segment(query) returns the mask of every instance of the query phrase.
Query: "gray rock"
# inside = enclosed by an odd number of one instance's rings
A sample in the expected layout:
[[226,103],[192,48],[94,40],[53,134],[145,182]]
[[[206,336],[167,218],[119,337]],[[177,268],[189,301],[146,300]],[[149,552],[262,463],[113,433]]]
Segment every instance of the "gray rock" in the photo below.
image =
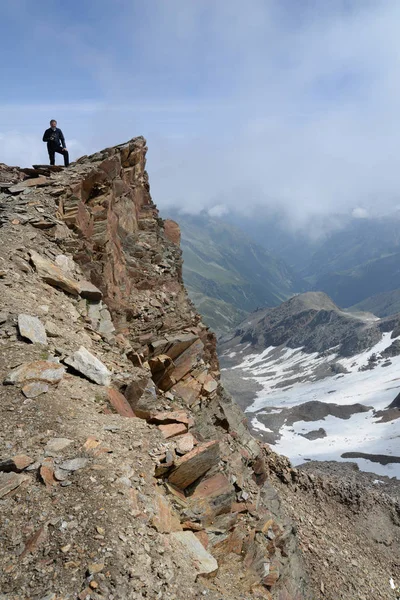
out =
[[74,441],[67,438],[53,438],[48,441],[45,447],[45,456],[53,456],[67,447]]
[[51,337],[55,338],[57,337],[61,337],[61,333],[58,327],[54,323],[50,321],[46,321],[45,326],[45,330],[48,336]]
[[204,547],[192,531],[177,531],[170,534],[171,539],[179,545],[188,559],[192,564],[198,575],[210,575],[215,573],[218,569],[218,564],[216,560]]
[[27,339],[33,343],[37,343],[47,345],[47,337],[45,327],[37,317],[32,316],[24,314],[20,314],[18,317],[18,324],[19,332],[22,337]]
[[30,399],[35,398],[44,393],[48,392],[49,386],[47,383],[39,381],[33,381],[28,383],[23,386],[22,390],[21,390],[25,397]]
[[89,460],[87,458],[81,457],[77,457],[79,458],[72,459],[65,461],[59,465],[59,468],[65,471],[69,471],[73,472],[79,470],[83,468],[88,464]]
[[61,381],[65,372],[65,367],[58,363],[44,360],[42,361],[36,361],[29,363],[25,363],[11,371],[5,378],[4,383],[12,385],[25,382],[26,381],[38,381],[55,384]]
[[82,345],[74,354],[66,358],[64,362],[71,367],[83,375],[91,381],[100,385],[108,386],[111,382],[111,374],[105,365],[85,348]]
[[86,299],[95,301],[97,300],[101,300],[103,294],[99,289],[90,282],[83,280],[79,282],[79,293],[82,297]]

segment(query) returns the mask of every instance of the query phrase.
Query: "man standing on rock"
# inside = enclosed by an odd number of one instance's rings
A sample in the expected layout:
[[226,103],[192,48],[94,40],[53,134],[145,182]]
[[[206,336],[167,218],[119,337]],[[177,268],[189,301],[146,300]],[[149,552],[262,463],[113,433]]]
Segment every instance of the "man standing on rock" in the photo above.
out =
[[66,147],[65,140],[64,136],[61,129],[57,128],[57,120],[50,120],[50,127],[44,133],[43,137],[43,141],[47,143],[48,154],[49,154],[50,165],[55,165],[55,152],[63,154],[64,158],[64,164],[67,168],[69,165],[69,154]]

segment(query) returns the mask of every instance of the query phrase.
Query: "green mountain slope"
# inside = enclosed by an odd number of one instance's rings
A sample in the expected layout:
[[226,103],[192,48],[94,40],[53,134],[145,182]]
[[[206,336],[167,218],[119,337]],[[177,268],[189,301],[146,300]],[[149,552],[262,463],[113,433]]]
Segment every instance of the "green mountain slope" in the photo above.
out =
[[350,307],[349,310],[357,312],[360,311],[368,311],[381,318],[399,313],[400,313],[400,289],[384,292],[370,297]]
[[190,296],[207,323],[219,333],[227,332],[244,318],[246,314],[260,306],[276,306],[295,293],[305,289],[305,285],[282,260],[275,257],[266,250],[253,242],[240,230],[217,219],[213,219],[204,214],[193,216],[172,214],[168,214],[179,223],[181,229],[184,264],[183,271],[184,280]]
[[354,218],[349,215],[322,217],[311,222],[309,228],[310,235],[291,231],[286,226],[284,220],[275,218],[261,211],[256,218],[254,216],[242,217],[242,227],[253,238],[272,252],[279,255],[296,270],[298,276],[306,279],[311,289],[326,292],[339,306],[351,306],[378,294],[395,290],[400,288],[400,211],[395,212],[389,216],[372,218]]

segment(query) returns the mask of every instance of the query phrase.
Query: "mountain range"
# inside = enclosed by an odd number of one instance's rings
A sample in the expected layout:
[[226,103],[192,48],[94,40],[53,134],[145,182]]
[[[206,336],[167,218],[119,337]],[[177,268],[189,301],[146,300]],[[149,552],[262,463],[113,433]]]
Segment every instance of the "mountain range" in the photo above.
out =
[[325,293],[309,292],[290,299],[278,307],[260,310],[247,317],[230,336],[223,337],[219,346],[224,384],[248,415],[253,431],[297,464],[310,460],[355,460],[361,469],[384,475],[400,477],[400,410],[398,405],[400,357],[400,314],[379,319],[370,313],[350,312],[339,308]]
[[284,260],[294,271],[298,277],[306,281],[310,289],[326,292],[338,305],[348,307],[363,301],[374,295],[395,290],[400,288],[400,216],[398,211],[388,216],[369,218],[358,218],[335,215],[309,222],[307,230],[290,229],[287,219],[272,215],[260,209],[256,214],[240,215],[232,212],[224,218],[239,226],[258,243]]

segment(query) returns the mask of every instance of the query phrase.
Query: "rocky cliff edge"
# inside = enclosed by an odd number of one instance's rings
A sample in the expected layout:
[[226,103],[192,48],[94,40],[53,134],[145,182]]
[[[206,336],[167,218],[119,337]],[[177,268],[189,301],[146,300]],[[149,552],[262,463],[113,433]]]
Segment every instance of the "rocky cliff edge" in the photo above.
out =
[[145,166],[146,142],[141,137],[80,159],[67,170],[40,165],[27,169],[0,166],[0,287],[1,301],[0,324],[0,417],[0,598],[10,600],[185,598],[235,599],[260,598],[287,600],[311,598],[292,525],[271,482],[278,475],[283,482],[309,480],[252,438],[243,415],[220,385],[215,339],[191,304],[182,283],[178,225],[171,221],[163,221],[151,199]]

